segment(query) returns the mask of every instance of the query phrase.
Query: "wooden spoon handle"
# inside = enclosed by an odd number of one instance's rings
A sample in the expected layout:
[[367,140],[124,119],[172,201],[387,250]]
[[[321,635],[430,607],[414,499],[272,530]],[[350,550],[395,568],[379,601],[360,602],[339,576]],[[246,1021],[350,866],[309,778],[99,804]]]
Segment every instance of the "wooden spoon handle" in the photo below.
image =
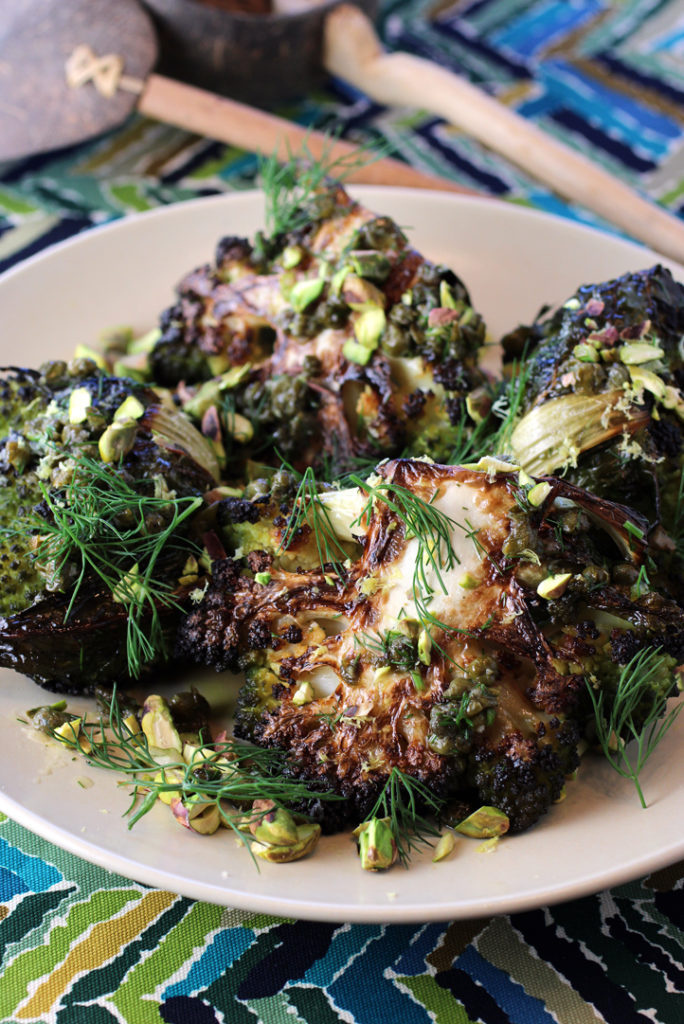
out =
[[[304,144],[315,159],[325,155],[330,161],[357,153],[359,148],[341,141],[334,142],[324,134],[303,128],[286,120],[203,90],[152,73],[148,78],[138,103],[138,111],[144,115],[243,149],[268,155],[274,153],[283,161],[298,152]],[[421,172],[402,162],[389,158],[373,159],[369,153],[369,163],[354,169],[344,180],[355,183],[393,185],[474,194],[472,190],[432,175]]]
[[326,20],[324,62],[330,72],[354,85],[377,102],[388,105],[419,107],[439,115],[488,147],[504,156],[562,195],[591,209],[657,251],[684,263],[684,223],[640,195],[628,186],[577,152],[558,142],[525,119],[462,78],[427,60],[404,53],[384,53],[369,19],[358,8],[344,4],[332,11]]

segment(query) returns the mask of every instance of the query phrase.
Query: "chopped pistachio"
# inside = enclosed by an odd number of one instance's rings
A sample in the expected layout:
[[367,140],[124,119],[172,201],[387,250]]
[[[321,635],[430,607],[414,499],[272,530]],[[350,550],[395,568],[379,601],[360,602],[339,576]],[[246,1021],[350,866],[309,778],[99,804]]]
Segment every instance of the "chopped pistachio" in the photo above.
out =
[[131,355],[145,354],[151,352],[161,336],[161,332],[160,328],[154,328],[149,331],[131,340],[127,346],[127,353]]
[[91,743],[83,731],[82,727],[83,723],[83,717],[75,717],[55,728],[54,735],[64,740],[70,745],[76,746],[82,753],[87,754],[92,750]]
[[653,394],[657,400],[662,401],[667,397],[666,385],[663,380],[656,374],[638,365],[629,365],[628,370],[632,383],[638,387],[643,388]]
[[80,387],[71,392],[69,400],[68,414],[69,422],[73,424],[81,423],[85,421],[87,416],[87,411],[92,403],[92,396],[89,390],[84,387]]
[[302,312],[314,301],[320,297],[325,285],[325,278],[311,278],[298,281],[292,287],[289,296],[290,302],[295,312]]
[[108,369],[106,361],[101,353],[91,347],[81,344],[75,346],[74,355],[75,358],[84,358],[92,360],[98,368],[104,371]]
[[348,361],[356,363],[360,365],[366,365],[371,359],[373,355],[373,350],[365,347],[357,342],[350,339],[345,342],[342,349],[342,354]]
[[537,507],[541,506],[551,492],[552,488],[550,484],[546,482],[540,482],[531,488],[527,493],[527,499],[532,506]]
[[167,751],[172,750],[182,754],[183,743],[174,724],[169,707],[165,699],[159,695],[152,694],[145,699],[143,707],[144,712],[141,724],[143,732],[147,738],[150,745]]
[[594,346],[588,343],[580,343],[574,346],[573,353],[574,357],[580,361],[585,362],[599,362],[600,358],[598,351]]
[[259,819],[255,820],[254,825],[250,829],[257,840],[263,844],[281,846],[290,846],[299,842],[297,826],[293,817],[286,809],[278,807],[272,807]]
[[114,421],[126,420],[127,419],[138,420],[145,414],[145,407],[141,401],[133,395],[128,395],[115,411],[114,416]]
[[350,272],[345,278],[342,289],[342,297],[352,310],[362,310],[370,306],[384,308],[385,298],[383,292],[370,282]]
[[142,585],[140,578],[140,573],[139,564],[135,563],[130,570],[121,577],[116,585],[112,590],[112,596],[114,601],[121,604],[125,604],[136,600],[140,592]]
[[398,854],[397,848],[387,819],[374,818],[363,824],[367,825],[358,837],[361,865],[364,870],[386,870],[396,862]]
[[352,269],[350,265],[346,264],[338,270],[335,273],[332,277],[330,285],[330,294],[335,297],[339,296],[346,278]]
[[271,573],[266,571],[262,572],[257,572],[254,578],[256,583],[262,585],[266,585],[270,582],[271,578]]
[[441,307],[452,309],[458,309],[459,307],[455,299],[451,288],[446,280],[441,280],[439,288],[439,302]]
[[[182,786],[184,778],[184,774],[181,770],[164,767],[154,777],[154,782],[160,784],[166,785],[175,783],[178,787]],[[159,800],[163,803],[170,806],[173,800],[181,798],[181,788],[165,790],[159,790],[158,795]]]
[[572,573],[559,573],[549,576],[540,582],[536,589],[538,595],[543,598],[548,599],[558,599],[565,591],[569,582],[572,577]]
[[298,686],[293,695],[291,702],[297,706],[302,706],[312,702],[314,699],[315,695],[313,687],[310,682],[304,681]]
[[489,476],[493,476],[498,473],[510,473],[519,472],[521,466],[492,456],[482,456],[476,463],[464,463],[463,468],[471,469],[477,472],[484,472]]
[[296,843],[291,845],[278,845],[266,844],[256,841],[252,843],[250,848],[253,853],[263,859],[276,863],[285,863],[300,859],[310,853],[316,845],[321,835],[321,826],[316,824],[302,824],[297,827],[297,833],[298,839]]
[[283,251],[281,257],[281,264],[286,269],[291,269],[295,267],[301,262],[303,255],[303,250],[298,246],[287,246]]
[[99,454],[103,462],[107,463],[116,462],[131,451],[134,446],[138,429],[137,421],[131,419],[116,421],[109,425],[99,438],[98,445]]
[[447,858],[453,850],[456,844],[455,835],[450,831],[446,831],[440,838],[436,846],[432,860],[435,864]]
[[419,660],[428,667],[431,662],[431,658],[432,640],[430,635],[426,629],[422,629],[418,638],[417,648]]
[[468,590],[476,589],[480,586],[480,582],[471,572],[466,572],[458,579],[458,585],[462,588]]
[[619,350],[619,357],[622,362],[627,365],[634,365],[647,362],[661,358],[664,354],[664,350],[656,345],[645,343],[630,343],[622,346]]
[[226,416],[224,425],[227,434],[233,438],[236,442],[245,444],[252,440],[254,435],[254,429],[251,421],[239,413],[232,412]]
[[510,824],[508,816],[504,812],[497,808],[489,806],[482,806],[472,813],[455,827],[455,831],[472,838],[488,838],[501,835],[507,832]]
[[359,344],[368,349],[373,350],[377,348],[381,337],[386,327],[386,316],[384,310],[379,307],[372,307],[361,312],[354,324],[354,333]]

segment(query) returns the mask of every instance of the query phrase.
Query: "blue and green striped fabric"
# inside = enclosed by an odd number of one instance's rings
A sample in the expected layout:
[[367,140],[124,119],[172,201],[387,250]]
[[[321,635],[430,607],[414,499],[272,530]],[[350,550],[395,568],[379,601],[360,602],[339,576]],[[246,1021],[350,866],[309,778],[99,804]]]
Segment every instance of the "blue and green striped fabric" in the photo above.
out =
[[[0,822],[0,1022],[45,1024],[215,1024],[431,1024],[680,1024],[684,1019],[684,863],[605,893],[558,906],[487,920],[405,926],[329,924],[282,920],[195,902],[137,884],[76,859],[7,819]],[[679,215],[684,215],[684,6],[676,0],[461,0],[448,7],[416,0],[386,0],[379,25],[387,46],[410,50],[449,65]],[[118,130],[88,144],[0,168],[0,265],[3,269],[56,242],[109,219],[199,195],[254,186],[256,156],[134,116]],[[438,119],[416,111],[383,109],[338,81],[279,112],[300,122],[338,130],[351,141],[384,140],[396,155],[417,166],[490,194],[596,224],[596,217],[570,205]]]

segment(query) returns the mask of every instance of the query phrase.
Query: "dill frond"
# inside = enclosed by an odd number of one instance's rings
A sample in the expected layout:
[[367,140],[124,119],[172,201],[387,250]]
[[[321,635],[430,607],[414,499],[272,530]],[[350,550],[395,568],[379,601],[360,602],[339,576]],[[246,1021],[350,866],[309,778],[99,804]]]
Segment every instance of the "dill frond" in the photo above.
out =
[[[43,485],[42,491],[48,517],[35,517],[34,527],[41,539],[35,553],[38,562],[48,561],[58,579],[69,566],[75,569],[75,581],[71,587],[65,622],[69,619],[84,584],[93,577],[102,582],[127,612],[127,652],[129,673],[134,677],[165,646],[159,608],[176,606],[171,583],[159,573],[161,556],[173,551],[195,551],[197,546],[179,532],[182,525],[204,503],[201,497],[170,498],[140,493],[117,469],[79,453],[72,480],[64,490],[55,493]],[[157,524],[151,527],[151,516]]]
[[375,804],[365,820],[368,821],[374,818],[386,818],[397,849],[398,859],[406,868],[413,852],[420,847],[433,845],[433,840],[439,839],[441,832],[429,816],[439,815],[445,803],[439,799],[419,780],[395,767],[393,767]]
[[647,760],[672,726],[682,709],[681,703],[667,711],[667,696],[658,685],[659,679],[668,668],[671,659],[658,648],[651,648],[640,651],[621,671],[611,706],[606,708],[606,693],[600,689],[597,694],[588,681],[587,688],[594,709],[596,734],[602,752],[612,767],[623,777],[633,781],[643,808],[647,806],[639,778]]

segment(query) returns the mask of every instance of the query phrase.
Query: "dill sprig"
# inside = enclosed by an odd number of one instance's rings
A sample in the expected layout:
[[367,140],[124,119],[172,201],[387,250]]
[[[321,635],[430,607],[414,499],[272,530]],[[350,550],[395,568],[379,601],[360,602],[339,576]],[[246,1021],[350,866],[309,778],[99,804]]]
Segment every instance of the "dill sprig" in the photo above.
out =
[[321,486],[317,480],[313,468],[309,466],[301,476],[287,463],[282,465],[291,473],[301,477],[285,532],[280,543],[279,552],[286,551],[302,526],[307,525],[311,528],[321,566],[331,565],[339,577],[343,575],[343,562],[349,557],[337,538],[326,506],[320,499]]
[[393,511],[404,527],[405,539],[417,539],[417,548],[412,581],[412,588],[418,621],[429,635],[433,644],[450,663],[456,664],[436,638],[435,631],[465,633],[460,630],[441,621],[429,608],[437,589],[447,596],[448,592],[443,573],[456,567],[460,562],[453,546],[451,537],[453,529],[461,525],[433,504],[436,491],[431,500],[427,501],[401,485],[382,480],[374,483],[352,475],[351,482],[368,494],[369,500],[358,521],[371,517],[373,501],[380,501]]
[[433,845],[432,841],[439,838],[440,830],[429,816],[439,814],[443,808],[444,802],[437,798],[424,783],[397,768],[393,767],[375,804],[365,820],[376,818],[387,819],[397,851],[398,857],[403,866],[407,866],[413,852],[420,847]]
[[179,534],[179,527],[204,503],[201,497],[157,497],[141,493],[116,469],[80,453],[76,457],[72,480],[64,490],[53,492],[43,485],[42,492],[49,517],[37,517],[34,525],[41,539],[35,553],[38,561],[48,560],[55,577],[65,577],[67,568],[76,570],[65,618],[67,622],[85,582],[94,577],[102,582],[127,612],[127,657],[130,676],[138,676],[142,667],[165,647],[159,608],[176,606],[171,583],[158,573],[161,556],[172,550],[196,550],[196,545]]
[[332,137],[319,158],[314,157],[306,141],[298,152],[288,151],[288,160],[282,163],[274,153],[260,160],[260,179],[265,198],[265,220],[267,231],[271,235],[295,231],[311,222],[312,216],[312,201],[325,185],[327,179],[343,182],[351,173],[381,156],[383,151],[373,149],[370,144],[361,145],[353,152],[333,157],[335,141]]
[[[124,812],[130,829],[150,811],[162,794],[177,794],[185,801],[200,801],[204,807],[216,806],[222,821],[248,846],[252,837],[244,825],[264,812],[245,811],[245,805],[257,800],[270,800],[278,806],[286,807],[310,799],[340,801],[340,796],[331,792],[313,792],[304,780],[286,777],[285,773],[291,762],[284,751],[262,749],[228,738],[213,742],[201,742],[188,764],[176,751],[159,751],[151,747],[144,733],[134,731],[126,724],[117,701],[115,688],[107,716],[82,720],[78,734],[72,738],[51,730],[52,737],[67,746],[81,752],[89,765],[114,772],[125,777],[118,785],[133,785],[132,801]],[[86,737],[91,749],[85,754],[81,749],[82,737]]]
[[645,763],[674,723],[682,708],[681,703],[667,711],[667,695],[663,693],[658,684],[670,661],[657,647],[640,651],[621,671],[611,705],[606,708],[606,693],[601,689],[597,694],[588,681],[587,686],[595,714],[596,735],[603,754],[614,769],[624,778],[631,779],[635,786],[643,809],[647,806],[639,779]]
[[511,437],[516,426],[524,403],[525,395],[532,370],[532,363],[524,353],[519,361],[514,361],[511,365],[511,374],[492,406],[491,414],[501,421],[495,433],[488,438],[488,450],[485,454],[493,452],[500,455],[510,455],[510,445]]

